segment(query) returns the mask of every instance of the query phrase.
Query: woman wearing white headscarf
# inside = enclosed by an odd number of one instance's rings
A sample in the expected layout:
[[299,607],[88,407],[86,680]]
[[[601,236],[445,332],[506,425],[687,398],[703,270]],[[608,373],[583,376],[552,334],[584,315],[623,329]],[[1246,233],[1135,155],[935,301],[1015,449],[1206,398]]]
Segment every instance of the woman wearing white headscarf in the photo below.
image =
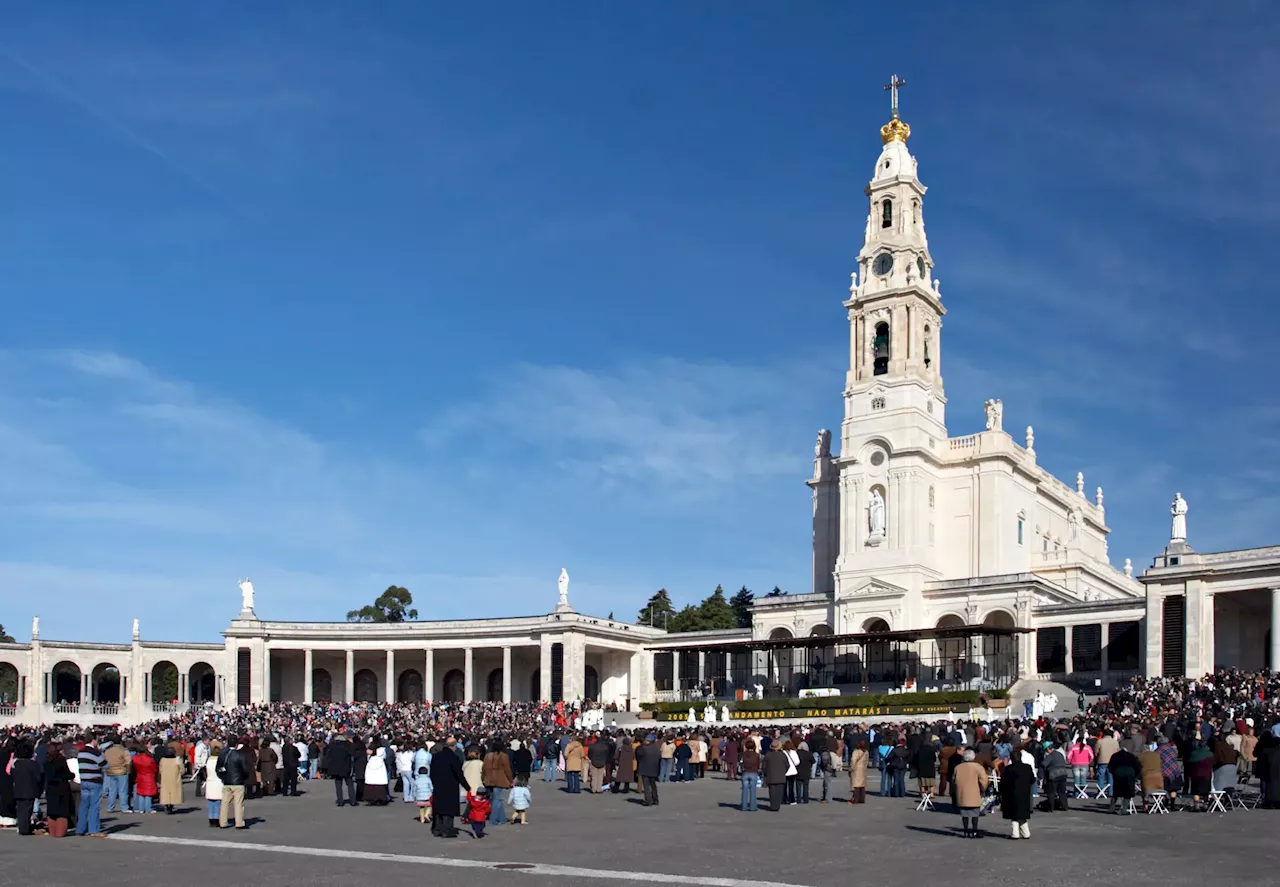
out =
[[385,755],[385,748],[379,746],[374,753],[369,755],[365,768],[365,783],[364,800],[371,806],[384,806],[388,800],[388,785],[389,781]]

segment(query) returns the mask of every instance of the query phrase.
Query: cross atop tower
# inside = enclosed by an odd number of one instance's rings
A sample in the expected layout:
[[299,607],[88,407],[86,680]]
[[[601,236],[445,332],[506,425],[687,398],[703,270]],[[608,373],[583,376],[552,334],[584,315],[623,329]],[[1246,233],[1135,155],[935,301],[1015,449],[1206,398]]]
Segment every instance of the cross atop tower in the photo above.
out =
[[893,74],[889,83],[884,86],[885,91],[891,92],[891,110],[893,119],[898,119],[898,89],[905,86],[906,81],[901,79],[895,74]]

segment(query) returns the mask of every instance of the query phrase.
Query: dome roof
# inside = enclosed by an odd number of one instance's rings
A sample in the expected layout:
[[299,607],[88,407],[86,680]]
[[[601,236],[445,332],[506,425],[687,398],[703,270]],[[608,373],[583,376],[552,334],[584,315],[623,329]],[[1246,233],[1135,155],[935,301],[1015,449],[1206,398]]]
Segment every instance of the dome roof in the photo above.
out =
[[900,175],[915,177],[917,173],[916,160],[910,153],[904,141],[892,140],[885,144],[881,154],[878,159],[872,181],[889,178],[894,178]]

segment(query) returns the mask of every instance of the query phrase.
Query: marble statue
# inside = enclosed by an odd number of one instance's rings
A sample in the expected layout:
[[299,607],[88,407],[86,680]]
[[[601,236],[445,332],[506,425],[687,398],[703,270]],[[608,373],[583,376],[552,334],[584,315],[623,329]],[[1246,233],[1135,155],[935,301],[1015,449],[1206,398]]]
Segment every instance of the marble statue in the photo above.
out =
[[1080,540],[1080,535],[1081,517],[1078,511],[1071,511],[1068,518],[1069,526],[1069,543],[1076,546]]
[[724,704],[721,708],[721,721],[727,724],[730,720],[730,711],[728,705]]
[[872,488],[869,505],[869,529],[872,537],[883,537],[885,533],[885,502],[878,488]]
[[687,724],[691,726],[696,725],[696,715],[694,707],[689,707],[687,715]]
[[1134,569],[1130,558],[1126,558],[1124,564],[1124,573],[1127,577],[1131,578],[1133,574]]
[[815,458],[825,458],[830,456],[831,433],[828,429],[823,429],[818,432],[817,441],[815,447]]
[[140,624],[138,618],[134,618],[132,624],[132,638],[136,640],[140,637]]
[[39,616],[33,618],[32,623],[31,636],[34,641],[39,638]]
[[559,609],[569,609],[568,592],[570,579],[566,569],[562,568],[561,572],[558,579],[558,591],[559,595],[558,606]]
[[250,580],[247,578],[239,582],[239,587],[242,593],[242,611],[252,611],[254,608],[254,589]]
[[1186,526],[1186,516],[1188,509],[1187,503],[1178,491],[1171,506],[1172,524],[1171,541],[1185,541],[1187,533]]
[[991,431],[997,431],[1002,430],[1002,414],[1003,412],[1002,401],[997,399],[989,399],[984,403],[984,407],[986,416],[986,430]]

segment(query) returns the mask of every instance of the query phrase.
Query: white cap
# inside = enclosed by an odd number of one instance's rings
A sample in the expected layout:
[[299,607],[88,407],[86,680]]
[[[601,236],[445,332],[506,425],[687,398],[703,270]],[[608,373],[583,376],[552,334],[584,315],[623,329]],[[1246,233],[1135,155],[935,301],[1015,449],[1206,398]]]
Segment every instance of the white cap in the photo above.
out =
[[1245,724],[1250,727],[1254,727],[1254,720],[1251,718],[1246,718],[1245,720]]

